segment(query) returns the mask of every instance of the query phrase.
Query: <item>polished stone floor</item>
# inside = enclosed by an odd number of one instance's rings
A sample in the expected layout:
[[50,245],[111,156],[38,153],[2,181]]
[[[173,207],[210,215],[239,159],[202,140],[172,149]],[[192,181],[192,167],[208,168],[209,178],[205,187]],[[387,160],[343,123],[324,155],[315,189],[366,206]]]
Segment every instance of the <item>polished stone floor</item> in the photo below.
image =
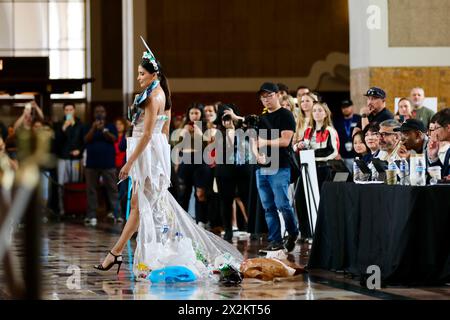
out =
[[[247,278],[238,286],[228,287],[215,283],[200,283],[165,285],[154,285],[134,281],[131,269],[134,240],[130,241],[124,255],[124,265],[117,276],[115,271],[101,272],[92,268],[93,264],[99,263],[120,233],[122,225],[103,222],[96,227],[86,227],[80,222],[73,221],[62,223],[48,223],[43,226],[42,235],[42,298],[50,300],[155,300],[265,300],[368,300],[389,299],[400,300],[419,299],[450,300],[450,286],[413,288],[401,287],[390,287],[372,291],[360,286],[359,282],[344,275],[322,270],[313,270],[289,279],[266,282]],[[245,258],[256,258],[258,249],[265,245],[265,240],[251,240],[244,235],[234,237],[233,242],[243,253]],[[290,260],[304,266],[307,263],[310,245],[297,245],[293,253],[288,256]],[[22,244],[23,228],[14,233],[13,252],[18,258],[18,264],[23,263],[24,248]],[[0,299],[11,299],[6,286],[3,267],[0,263]]]

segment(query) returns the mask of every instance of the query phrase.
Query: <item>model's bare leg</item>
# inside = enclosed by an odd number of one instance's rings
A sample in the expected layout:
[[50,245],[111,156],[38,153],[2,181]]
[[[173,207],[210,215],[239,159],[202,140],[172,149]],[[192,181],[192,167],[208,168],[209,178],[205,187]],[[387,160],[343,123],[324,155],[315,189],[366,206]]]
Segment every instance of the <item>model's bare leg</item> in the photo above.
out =
[[243,215],[245,222],[248,223],[248,218],[245,207],[241,199],[239,198],[235,198],[236,202],[240,209]]
[[[120,237],[114,246],[111,251],[115,255],[121,255],[127,243],[138,229],[139,225],[139,214],[138,201],[137,194],[133,193],[131,201],[131,205],[130,214],[128,219],[120,236]],[[114,257],[109,253],[104,260],[101,266],[106,267],[114,261]]]

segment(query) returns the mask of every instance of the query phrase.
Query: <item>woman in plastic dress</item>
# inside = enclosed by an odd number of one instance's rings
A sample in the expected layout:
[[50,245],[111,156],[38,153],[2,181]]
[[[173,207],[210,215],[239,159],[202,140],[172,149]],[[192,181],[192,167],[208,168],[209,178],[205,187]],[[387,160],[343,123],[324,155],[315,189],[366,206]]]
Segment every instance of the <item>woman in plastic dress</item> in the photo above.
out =
[[119,239],[100,265],[94,266],[98,270],[109,270],[117,263],[119,272],[122,261],[122,252],[134,233],[138,231],[136,248],[134,257],[133,270],[137,280],[149,279],[152,271],[171,266],[181,266],[189,269],[198,279],[207,277],[211,269],[219,261],[230,260],[240,263],[243,257],[235,247],[213,234],[196,225],[194,220],[181,207],[169,192],[171,168],[171,152],[167,134],[171,103],[167,80],[162,72],[160,64],[144,41],[147,49],[138,68],[138,81],[141,87],[145,89],[135,100],[128,114],[132,117],[133,132],[127,141],[127,162],[121,170],[119,176],[121,180],[131,177],[133,185],[130,216]]

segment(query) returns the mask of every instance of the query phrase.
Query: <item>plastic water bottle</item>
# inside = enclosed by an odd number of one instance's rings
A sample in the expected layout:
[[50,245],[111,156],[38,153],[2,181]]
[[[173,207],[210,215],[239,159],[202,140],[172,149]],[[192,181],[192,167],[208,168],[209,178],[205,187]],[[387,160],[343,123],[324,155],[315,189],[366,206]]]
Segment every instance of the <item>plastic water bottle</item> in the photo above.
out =
[[356,162],[356,160],[360,160],[358,159],[360,158],[356,157],[354,162],[353,163],[353,180],[356,184],[357,181],[360,181],[361,173],[361,171],[359,167]]
[[161,227],[160,232],[161,230],[161,241],[162,245],[165,245],[167,243],[169,234],[169,226],[165,224],[164,223]]
[[400,185],[406,185],[406,160],[402,159],[400,162]]
[[416,182],[418,186],[422,186],[426,185],[426,167],[423,155],[417,155],[416,166],[415,168],[416,172]]
[[370,162],[368,166],[371,171],[371,180],[374,181],[378,181],[379,177],[379,174],[372,162]]

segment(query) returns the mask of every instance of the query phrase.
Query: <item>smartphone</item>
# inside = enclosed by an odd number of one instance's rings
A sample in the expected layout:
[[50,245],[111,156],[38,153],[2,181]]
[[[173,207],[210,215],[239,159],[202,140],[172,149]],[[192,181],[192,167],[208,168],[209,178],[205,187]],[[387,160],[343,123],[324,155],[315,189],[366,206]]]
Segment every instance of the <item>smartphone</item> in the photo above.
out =
[[27,110],[31,110],[32,108],[32,104],[30,103],[26,103],[25,106],[26,111]]
[[399,118],[400,123],[403,123],[405,120],[405,116],[404,115],[400,115]]
[[71,114],[67,114],[66,117],[66,121],[71,121],[73,119],[73,115]]

